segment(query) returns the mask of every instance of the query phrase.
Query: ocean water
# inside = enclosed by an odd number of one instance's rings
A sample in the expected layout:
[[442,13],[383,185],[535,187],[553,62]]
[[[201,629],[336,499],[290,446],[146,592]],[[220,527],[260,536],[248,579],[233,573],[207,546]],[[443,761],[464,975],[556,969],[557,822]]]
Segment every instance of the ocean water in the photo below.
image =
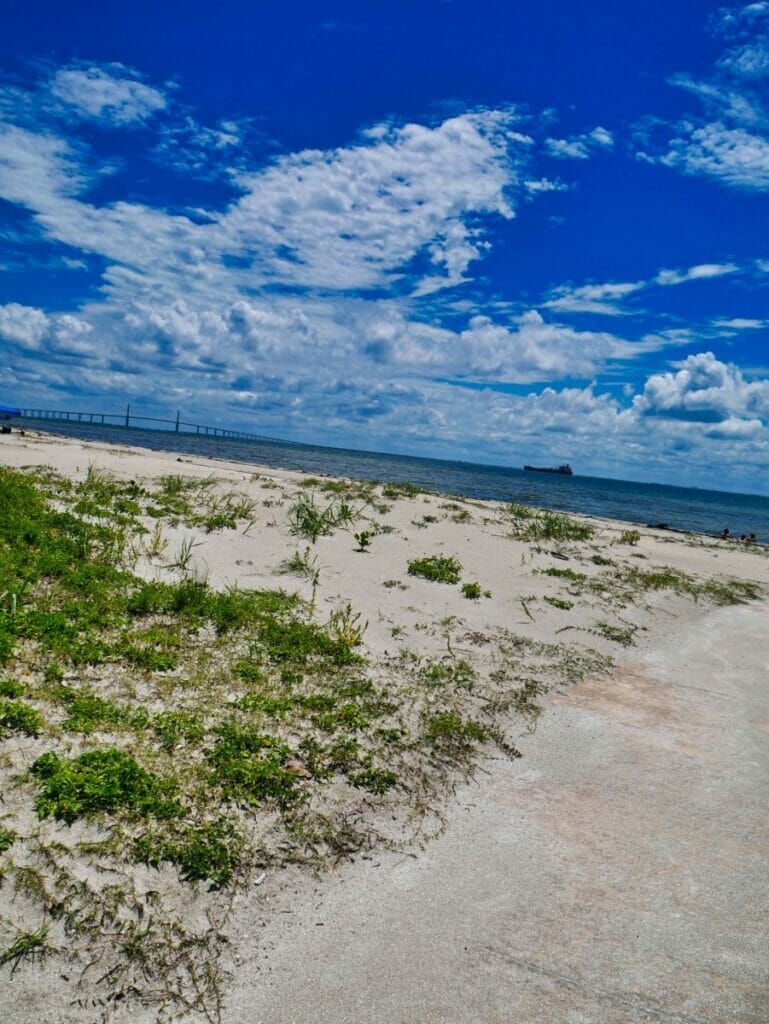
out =
[[569,477],[526,472],[521,469],[280,442],[254,442],[159,430],[73,423],[36,422],[27,420],[28,425],[67,436],[247,463],[359,479],[374,479],[384,482],[409,482],[435,491],[462,496],[528,504],[546,508],[622,520],[637,524],[666,524],[671,529],[717,534],[727,526],[733,535],[756,533],[759,542],[769,543],[769,497],[573,475]]

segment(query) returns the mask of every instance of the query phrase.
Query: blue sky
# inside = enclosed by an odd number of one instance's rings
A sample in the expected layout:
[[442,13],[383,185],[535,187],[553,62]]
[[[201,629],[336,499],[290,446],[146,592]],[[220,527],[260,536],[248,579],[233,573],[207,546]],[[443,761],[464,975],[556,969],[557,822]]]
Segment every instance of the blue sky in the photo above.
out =
[[546,6],[485,0],[372,0],[354,3],[47,3],[9,1],[0,48],[0,400],[17,404],[110,411],[128,402],[147,414],[174,415],[307,441],[506,464],[569,459],[581,473],[769,492],[769,1],[728,6],[701,2],[550,3]]

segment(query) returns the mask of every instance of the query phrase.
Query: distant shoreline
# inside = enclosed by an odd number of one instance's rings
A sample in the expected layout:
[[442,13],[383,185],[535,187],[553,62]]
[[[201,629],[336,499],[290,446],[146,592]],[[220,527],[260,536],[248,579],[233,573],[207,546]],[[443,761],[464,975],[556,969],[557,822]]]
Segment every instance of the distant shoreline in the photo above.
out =
[[769,497],[592,477],[526,473],[522,469],[348,449],[297,444],[241,442],[192,434],[138,428],[108,427],[74,422],[67,424],[40,423],[30,428],[47,436],[84,439],[112,446],[128,443],[146,451],[163,451],[183,456],[203,457],[361,480],[376,479],[393,482],[411,482],[438,493],[453,494],[484,500],[515,502],[644,526],[650,523],[666,523],[670,529],[717,537],[726,526],[735,535],[755,533],[762,543],[769,542]]

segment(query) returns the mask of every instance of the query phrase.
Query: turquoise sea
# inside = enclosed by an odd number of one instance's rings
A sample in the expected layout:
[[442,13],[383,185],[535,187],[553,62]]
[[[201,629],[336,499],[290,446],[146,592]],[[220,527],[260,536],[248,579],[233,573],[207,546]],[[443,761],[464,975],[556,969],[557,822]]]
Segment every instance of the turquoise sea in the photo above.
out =
[[532,473],[513,468],[281,442],[254,442],[159,430],[74,423],[24,422],[52,433],[193,455],[239,461],[246,463],[299,470],[318,475],[323,474],[389,482],[410,482],[442,493],[529,504],[542,507],[616,519],[639,524],[665,524],[671,529],[717,534],[727,526],[733,535],[756,533],[759,542],[769,543],[769,497],[582,476],[577,471],[573,477]]

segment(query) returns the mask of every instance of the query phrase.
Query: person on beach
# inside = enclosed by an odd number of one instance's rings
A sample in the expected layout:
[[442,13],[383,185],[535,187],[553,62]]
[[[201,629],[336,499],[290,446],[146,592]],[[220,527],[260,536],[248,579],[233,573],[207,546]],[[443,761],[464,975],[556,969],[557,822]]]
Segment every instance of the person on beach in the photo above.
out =
[[729,539],[730,537],[730,532],[729,528],[726,528],[721,532],[720,537],[722,539]]

